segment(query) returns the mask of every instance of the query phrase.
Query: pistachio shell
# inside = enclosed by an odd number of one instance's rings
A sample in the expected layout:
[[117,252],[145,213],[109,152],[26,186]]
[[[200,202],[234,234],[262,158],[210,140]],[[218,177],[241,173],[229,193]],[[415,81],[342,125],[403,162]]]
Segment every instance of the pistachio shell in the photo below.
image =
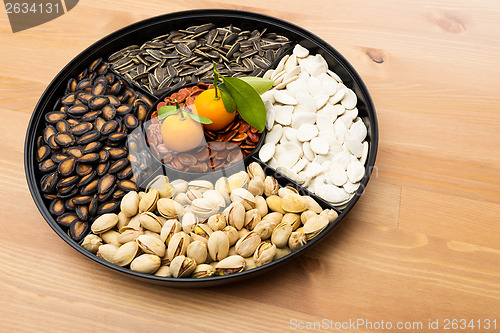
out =
[[260,244],[261,240],[260,235],[253,231],[251,231],[239,240],[236,243],[235,247],[237,254],[241,255],[243,257],[248,257],[252,255],[255,251],[258,245]]
[[215,268],[212,266],[208,264],[200,264],[198,265],[197,265],[192,275],[193,278],[201,278],[210,277],[214,275],[215,273]]
[[198,218],[197,217],[194,213],[190,212],[186,212],[181,221],[182,230],[186,233],[188,234],[194,230],[194,228],[198,222]]
[[88,234],[84,239],[81,245],[84,248],[88,251],[92,253],[96,254],[99,248],[99,246],[103,244],[103,240],[97,235],[93,234]]
[[254,229],[257,224],[261,221],[261,215],[257,209],[253,209],[248,211],[245,213],[245,222],[244,224],[247,229],[252,230]]
[[225,232],[219,231],[213,232],[208,241],[208,248],[210,255],[213,260],[218,261],[226,258],[229,250],[229,241],[228,237]]
[[219,192],[222,196],[227,204],[231,203],[230,202],[229,187],[228,180],[226,177],[222,177],[218,179],[215,184],[215,190]]
[[277,181],[274,177],[268,176],[265,179],[264,183],[265,183],[264,195],[267,197],[277,194],[279,189],[279,185]]
[[236,202],[231,204],[228,208],[227,215],[228,224],[234,227],[238,230],[239,230],[244,226],[245,218],[245,209],[242,203],[240,202]]
[[254,209],[256,205],[255,198],[256,197],[247,190],[243,188],[234,188],[236,189],[232,189],[230,196],[233,203],[237,202],[241,202],[246,210]]
[[263,181],[265,180],[265,175],[264,171],[260,165],[256,162],[253,162],[248,165],[247,169],[250,179],[259,178]]
[[225,227],[221,230],[228,236],[229,243],[229,246],[233,246],[237,241],[239,238],[238,230],[234,227],[229,225]]
[[142,228],[139,230],[132,228],[128,228],[130,229],[124,229],[117,238],[118,241],[122,244],[128,243],[129,242],[134,241],[138,238],[137,237],[143,234]]
[[294,213],[300,213],[306,210],[307,207],[301,196],[297,194],[293,194],[291,193],[284,196],[281,203],[281,207],[282,207],[284,211]]
[[124,212],[120,211],[118,214],[118,222],[116,226],[117,229],[119,230],[125,226],[130,222],[131,218],[132,217],[127,216]]
[[158,256],[151,254],[142,254],[133,260],[130,265],[131,270],[147,274],[152,274],[157,271],[161,264],[161,260]]
[[187,277],[191,275],[194,271],[196,267],[197,263],[192,258],[186,257],[183,255],[179,255],[173,259],[170,265],[170,269],[172,277]]
[[279,212],[279,213],[283,214],[287,213],[283,210],[282,205],[282,198],[276,195],[271,195],[266,198],[266,202],[268,206],[269,209],[275,212]]
[[254,254],[253,257],[255,264],[258,267],[264,265],[270,262],[274,259],[274,257],[276,254],[276,247],[275,245],[268,242],[261,242],[256,249]]
[[167,249],[167,253],[166,255],[167,259],[171,260],[175,257],[179,255],[183,255],[186,253],[188,245],[190,244],[191,240],[190,236],[185,233],[181,231],[180,232],[173,234],[168,243]]
[[264,192],[265,186],[264,180],[262,178],[258,177],[255,177],[251,179],[248,184],[248,190],[252,195],[257,196],[262,196]]
[[193,259],[198,263],[203,263],[206,261],[208,253],[207,247],[206,243],[205,243],[201,241],[194,241],[189,244],[189,245],[187,249],[187,256]]
[[266,201],[264,197],[262,196],[256,196],[255,198],[256,204],[256,208],[259,212],[261,216],[264,216],[268,214],[268,209]]
[[130,217],[134,216],[138,213],[139,207],[140,198],[139,194],[135,191],[130,191],[123,197],[120,203],[120,208],[123,213],[127,216]]
[[97,218],[92,224],[91,229],[94,234],[100,234],[105,232],[113,228],[118,222],[118,215],[113,213],[106,213]]
[[312,197],[308,196],[302,196],[302,199],[306,206],[306,210],[310,210],[318,214],[320,214],[323,210],[322,208]]
[[157,202],[158,201],[160,196],[159,191],[158,189],[152,189],[144,195],[141,199],[139,203],[139,212],[151,212],[155,210],[156,210],[156,206]]
[[157,205],[157,209],[161,216],[166,217],[164,218],[171,219],[181,217],[184,215],[185,211],[184,207],[180,204],[172,199],[163,198],[158,200]]
[[157,216],[154,213],[150,212],[144,212],[139,215],[139,220],[142,227],[148,230],[150,230],[157,233],[160,233],[163,225],[163,221]]
[[329,224],[328,219],[326,215],[317,215],[308,219],[306,223],[304,224],[303,231],[306,236],[307,240],[311,240],[324,230],[328,225]]
[[295,213],[286,213],[283,217],[282,222],[285,223],[289,224],[292,228],[293,231],[300,227],[301,223],[301,216]]
[[222,214],[217,214],[213,215],[208,219],[207,224],[213,231],[221,230],[225,228],[227,224],[227,218]]
[[280,224],[276,226],[272,233],[271,238],[271,242],[279,248],[285,247],[288,243],[289,238],[292,232],[292,228],[291,225],[285,222],[281,222]]
[[241,171],[228,177],[228,181],[229,193],[232,193],[233,190],[239,188],[246,188],[247,184],[248,184],[249,178],[248,174],[244,171]]
[[257,224],[253,231],[259,235],[262,240],[268,239],[272,234],[274,227],[269,221],[263,220],[261,222]]
[[334,222],[338,217],[338,213],[335,210],[331,209],[326,209],[319,214],[321,215],[325,215],[330,223]]
[[281,248],[277,248],[276,250],[276,254],[274,258],[274,260],[277,260],[281,258],[286,256],[291,253],[291,251],[288,247],[285,247]]
[[198,224],[194,226],[193,230],[190,234],[193,241],[195,240],[200,241],[206,244],[208,244],[208,240],[213,231],[207,224]]
[[114,263],[114,256],[118,250],[118,246],[111,244],[103,244],[105,245],[100,245],[97,252],[97,256],[111,263]]
[[306,244],[307,243],[307,239],[305,235],[302,231],[294,231],[290,236],[288,243],[288,245],[291,251],[295,251]]
[[170,267],[166,265],[162,265],[164,266],[160,266],[160,267],[154,274],[155,276],[164,277],[171,277]]
[[245,267],[245,260],[242,256],[238,255],[233,255],[222,260],[216,264],[216,274],[221,275],[227,275],[232,274],[243,271]]
[[112,244],[117,246],[121,246],[122,244],[118,239],[119,235],[120,235],[117,231],[113,230],[108,230],[100,235],[102,239],[103,242],[107,244]]
[[136,240],[137,245],[139,246],[144,253],[153,254],[162,257],[165,255],[166,249],[165,243],[163,242],[158,238],[154,236],[143,234],[145,235],[140,235]]
[[279,224],[281,222],[284,215],[284,214],[277,212],[271,212],[263,217],[262,220],[264,220],[268,222],[272,225],[272,229],[273,228]]
[[174,234],[178,233],[182,229],[181,224],[177,219],[168,219],[164,224],[161,230],[160,235],[160,239],[168,245],[171,238]]
[[301,220],[302,224],[305,224],[309,218],[310,218],[317,215],[315,212],[311,210],[304,211],[306,212],[301,213]]
[[114,263],[119,266],[125,266],[129,264],[130,264],[137,254],[138,250],[138,246],[136,242],[132,241],[124,244],[119,247],[115,254],[113,258]]

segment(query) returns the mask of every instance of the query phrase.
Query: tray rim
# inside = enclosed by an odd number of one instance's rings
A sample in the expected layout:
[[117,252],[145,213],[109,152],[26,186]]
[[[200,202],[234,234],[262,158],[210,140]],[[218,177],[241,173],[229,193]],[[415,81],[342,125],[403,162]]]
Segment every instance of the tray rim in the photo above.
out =
[[[129,34],[145,28],[149,25],[165,23],[178,19],[182,19],[210,17],[231,17],[231,19],[238,19],[251,20],[288,30],[297,35],[316,44],[335,59],[348,73],[363,94],[370,121],[370,143],[369,154],[366,164],[367,170],[361,182],[363,186],[367,185],[374,167],[378,148],[378,123],[374,104],[367,88],[360,76],[351,64],[331,45],[316,35],[294,24],[278,18],[254,12],[228,9],[197,9],[169,13],[145,19],[126,26],[107,35],[95,42],[80,53],[61,69],[59,73],[51,80],[38,101],[31,116],[25,137],[24,158],[24,166],[29,189],[37,207],[45,220],[58,235],[69,245],[89,259],[127,276],[154,283],[178,287],[200,287],[213,286],[254,277],[261,273],[275,269],[287,262],[295,259],[327,236],[345,217],[356,203],[364,190],[358,190],[347,206],[342,210],[335,222],[330,224],[320,235],[292,254],[279,259],[269,264],[246,271],[230,275],[196,279],[188,278],[168,278],[135,272],[129,269],[112,264],[83,249],[78,243],[74,241],[63,231],[50,214],[36,183],[35,172],[34,150],[36,138],[31,134],[37,126],[43,114],[39,109],[45,109],[52,96],[62,83],[64,78],[81,65],[82,61],[87,60],[91,54],[99,53],[106,45],[122,38]],[[139,92],[144,93],[144,89],[135,85]]]

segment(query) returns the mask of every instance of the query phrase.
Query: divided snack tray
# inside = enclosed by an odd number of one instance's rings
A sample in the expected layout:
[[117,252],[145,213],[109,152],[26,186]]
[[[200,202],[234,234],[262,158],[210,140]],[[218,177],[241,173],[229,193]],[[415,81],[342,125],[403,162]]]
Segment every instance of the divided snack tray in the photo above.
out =
[[[49,85],[36,105],[27,130],[25,145],[25,170],[30,191],[39,210],[47,222],[60,237],[77,251],[102,265],[126,275],[146,281],[170,286],[187,287],[212,286],[253,277],[264,272],[277,268],[293,259],[327,236],[335,228],[354,206],[368,183],[375,161],[378,143],[378,128],[375,109],[367,88],[355,70],[342,55],[331,46],[317,36],[291,23],[272,17],[250,12],[231,10],[211,9],[209,10],[195,10],[168,14],[144,20],[121,29],[105,37],[86,49],[65,66]],[[291,186],[297,189],[299,193],[309,195],[315,199],[323,209],[335,209],[340,216],[316,237],[304,246],[289,255],[257,268],[228,275],[194,279],[188,278],[161,277],[137,272],[110,263],[83,248],[79,242],[74,241],[56,221],[49,211],[50,201],[44,198],[40,185],[42,175],[37,166],[37,139],[44,129],[46,113],[52,111],[58,99],[64,96],[68,78],[76,77],[96,59],[101,58],[106,61],[110,55],[132,44],[141,45],[145,42],[174,30],[213,22],[218,28],[232,24],[239,28],[252,31],[265,29],[287,37],[291,40],[292,44],[299,44],[308,49],[310,53],[322,55],[328,64],[328,68],[339,75],[345,85],[354,91],[357,97],[358,115],[367,127],[367,135],[365,140],[370,144],[365,166],[366,171],[354,196],[344,208],[339,210],[259,160],[258,150],[262,144],[262,139],[255,151],[242,161],[247,165],[255,161],[262,166],[266,174],[275,177],[281,186]],[[227,176],[231,174],[232,167],[228,167],[223,173],[217,172],[196,177],[214,181],[223,174]],[[159,98],[136,85],[131,85],[132,89],[146,96],[156,105]],[[157,173],[153,171],[137,182],[141,190]],[[179,172],[179,176],[189,181],[190,174]],[[165,167],[157,160],[153,160],[159,165],[154,170],[161,170]],[[169,178],[175,179],[174,173],[168,172]],[[276,66],[276,62],[271,65],[271,69]],[[234,170],[239,171],[237,165]]]

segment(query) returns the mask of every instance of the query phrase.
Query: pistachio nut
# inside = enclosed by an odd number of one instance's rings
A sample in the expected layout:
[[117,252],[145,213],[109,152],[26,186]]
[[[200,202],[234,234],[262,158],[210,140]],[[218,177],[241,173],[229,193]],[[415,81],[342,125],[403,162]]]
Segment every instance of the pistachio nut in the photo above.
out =
[[233,246],[237,241],[239,238],[238,230],[235,227],[231,226],[227,226],[222,229],[222,230],[228,237],[229,242],[229,246]]
[[227,218],[222,214],[216,214],[214,215],[213,215],[208,219],[207,224],[210,228],[212,231],[222,230],[226,227],[227,223]]
[[263,179],[259,177],[254,177],[256,178],[251,179],[248,184],[248,190],[252,195],[257,196],[261,196],[263,195],[265,186],[264,181]]
[[170,270],[172,277],[178,278],[183,277],[187,277],[191,275],[194,271],[197,265],[195,261],[191,258],[182,255],[181,255],[174,257],[170,265]]
[[294,231],[290,236],[288,243],[288,245],[291,251],[295,251],[306,244],[307,243],[307,239],[305,235],[302,231]]
[[219,275],[227,275],[237,273],[243,271],[245,268],[245,260],[242,256],[238,255],[233,255],[222,260],[216,264],[216,274]]
[[192,201],[196,199],[200,199],[203,198],[203,193],[200,191],[196,189],[189,189],[186,193],[187,200],[187,204],[192,204]]
[[140,215],[136,215],[132,217],[129,222],[125,227],[119,229],[119,232],[122,232],[122,230],[134,229],[138,230],[142,228],[140,222],[139,217],[140,219]]
[[236,250],[235,246],[231,246],[233,247],[230,247],[228,252],[228,256],[236,255],[237,253],[236,254]]
[[266,198],[266,202],[268,206],[268,207],[271,211],[278,212],[282,214],[283,214],[287,213],[283,210],[282,205],[282,198],[276,195],[271,195]]
[[154,189],[158,190],[160,199],[161,198],[170,198],[174,195],[176,190],[173,184],[169,183],[169,180],[167,176],[163,175],[160,176],[156,177],[147,187],[148,190]]
[[146,235],[147,235],[157,238],[159,240],[161,240],[161,238],[159,234],[151,231],[149,230],[145,230],[143,234]]
[[103,241],[98,235],[92,234],[88,234],[84,239],[81,245],[88,251],[92,253],[96,254],[99,248],[103,243]]
[[225,201],[226,205],[230,203],[229,188],[228,180],[226,177],[222,177],[218,179],[215,184],[215,190],[221,194]]
[[210,236],[213,232],[210,227],[206,224],[197,224],[194,228],[190,235],[193,241],[196,240],[201,241],[206,244],[208,244],[208,240]]
[[254,261],[256,266],[259,267],[271,262],[276,254],[276,247],[275,245],[268,242],[261,242],[256,249],[253,258]]
[[162,198],[158,200],[157,205],[157,209],[161,216],[162,216],[168,219],[172,219],[176,218],[181,217],[184,215],[185,211],[184,207],[180,204],[174,200],[165,198]]
[[318,214],[320,214],[323,210],[323,209],[316,200],[309,196],[302,196],[303,201],[306,205],[306,210],[310,210]]
[[273,231],[271,237],[271,241],[276,247],[281,248],[287,246],[289,238],[292,232],[292,228],[291,225],[285,222],[282,222],[276,226]]
[[319,214],[321,215],[325,215],[330,223],[332,223],[338,218],[338,214],[335,210],[331,209],[326,209]]
[[261,221],[261,215],[257,209],[253,209],[248,211],[245,213],[245,222],[244,224],[246,229],[253,230],[257,224]]
[[259,178],[261,178],[264,182],[265,178],[265,174],[264,171],[260,165],[256,162],[253,162],[248,165],[247,169],[250,179]]
[[262,196],[256,196],[255,198],[256,204],[256,208],[259,212],[261,216],[262,217],[268,214],[268,209],[266,201],[264,197]]
[[108,230],[100,235],[102,239],[103,242],[107,244],[112,244],[117,246],[121,246],[122,244],[118,239],[120,233],[114,230]]
[[284,211],[292,213],[300,213],[306,210],[307,207],[302,198],[303,197],[298,194],[292,193],[289,193],[282,198],[281,207],[282,207]]
[[171,277],[170,267],[167,265],[162,265],[154,274],[155,276],[164,277]]
[[131,263],[133,259],[134,259],[138,252],[138,246],[136,242],[132,241],[124,244],[120,246],[114,255],[113,260],[114,263],[119,266],[125,266]]
[[301,213],[301,220],[302,224],[305,224],[309,218],[310,218],[317,215],[314,211],[310,210],[306,210],[305,212]]
[[186,233],[188,234],[193,231],[195,227],[198,222],[198,218],[197,217],[194,213],[190,212],[186,212],[182,218],[181,222],[182,230]]
[[199,264],[201,265],[197,265],[192,275],[193,278],[201,278],[210,277],[214,275],[215,273],[215,268],[212,266],[208,264]]
[[156,204],[160,197],[158,189],[151,189],[142,197],[139,203],[139,212],[152,212],[156,210]]
[[291,253],[291,251],[288,247],[285,247],[281,248],[277,248],[276,250],[276,254],[274,258],[274,260],[277,260],[281,258],[286,256]]
[[308,219],[306,223],[305,223],[303,227],[303,231],[308,241],[314,238],[315,237],[328,226],[329,223],[326,215],[317,215]]
[[143,234],[142,228],[136,229],[128,227],[124,227],[119,235],[118,234],[117,240],[122,244],[124,244],[136,240],[138,236]]
[[183,206],[187,204],[188,204],[189,201],[186,193],[179,193],[175,196],[174,200]]
[[268,221],[272,226],[273,228],[281,222],[284,215],[282,213],[276,212],[271,212],[263,217],[262,220]]
[[208,251],[206,243],[196,240],[192,242],[188,245],[187,252],[186,251],[187,256],[193,259],[198,263],[204,263],[207,259]]
[[159,268],[161,264],[161,259],[157,255],[149,254],[141,254],[133,260],[130,264],[130,269],[134,271],[143,273],[148,274],[152,274],[156,272]]
[[144,229],[150,230],[157,233],[160,233],[162,228],[163,224],[164,221],[159,218],[158,216],[151,212],[147,211],[145,212],[140,213],[139,217],[139,221],[141,225]]
[[114,213],[106,213],[97,218],[91,225],[91,229],[94,234],[101,234],[113,228],[118,222],[118,215]]
[[111,244],[102,244],[104,245],[100,245],[97,252],[97,256],[111,263],[114,263],[114,256],[116,253],[119,247],[115,245]]
[[293,231],[300,227],[301,223],[301,217],[299,214],[293,213],[286,213],[283,217],[281,222],[287,223],[287,224],[291,225]]
[[163,242],[158,238],[154,236],[143,234],[145,235],[140,235],[136,240],[137,245],[139,246],[144,253],[158,255],[156,256],[162,257],[165,255],[166,249],[165,243]]
[[188,189],[193,189],[198,190],[203,193],[205,191],[214,189],[214,185],[209,181],[200,179],[195,179],[197,180],[193,180],[188,183]]
[[125,226],[130,222],[131,218],[132,217],[127,216],[124,212],[120,211],[118,214],[118,222],[116,226],[117,229],[119,230]]
[[173,234],[168,243],[167,250],[167,258],[170,260],[179,255],[184,255],[191,240],[190,236],[185,233],[181,230],[180,232]]
[[188,189],[188,182],[184,180],[180,179],[177,179],[169,183],[174,187],[174,189],[176,194],[183,193],[185,193]]
[[237,241],[235,246],[237,254],[241,255],[243,257],[248,257],[252,255],[255,251],[258,245],[260,244],[261,240],[260,235],[253,231],[251,231]]
[[289,194],[298,194],[298,192],[295,188],[288,186],[284,187],[283,187],[278,190],[278,196],[280,196],[282,198]]
[[227,213],[227,218],[228,224],[234,227],[238,230],[239,230],[244,227],[245,217],[245,208],[241,202],[236,202],[231,204],[228,208]]
[[140,198],[139,194],[135,191],[131,191],[124,195],[120,203],[120,208],[123,213],[127,216],[130,217],[134,216],[138,213],[139,207]]
[[178,233],[182,229],[181,224],[177,219],[168,219],[164,224],[161,230],[160,235],[160,239],[166,243],[166,245],[168,245],[171,238],[174,234]]
[[246,210],[250,210],[255,208],[256,204],[255,200],[255,196],[252,194],[247,190],[243,188],[236,188],[231,191],[230,197],[233,203],[240,202],[241,202]]
[[249,178],[248,174],[244,171],[240,171],[240,172],[234,174],[228,177],[228,181],[229,193],[231,194],[233,190],[238,188],[242,188],[246,189],[248,184]]
[[201,218],[203,219],[207,219],[214,214],[218,213],[220,208],[218,202],[211,198],[197,198],[192,201],[191,206],[192,211]]
[[257,266],[253,257],[247,257],[249,258],[245,258],[245,267],[244,269],[245,271],[253,269],[257,267]]
[[238,230],[238,237],[241,238],[242,238],[247,235],[250,231],[248,229],[244,228],[240,229],[242,230]]
[[226,202],[223,196],[217,191],[213,189],[209,190],[208,190],[203,193],[203,198],[208,199],[217,203],[220,209],[226,207]]
[[270,237],[271,237],[273,230],[275,226],[268,221],[264,220],[261,221],[261,222],[257,224],[253,231],[259,235],[262,240],[266,239]]
[[214,261],[218,261],[222,259],[226,258],[229,250],[229,241],[228,237],[225,232],[219,231],[214,231],[210,236],[208,242],[208,249],[211,257]]
[[275,195],[278,193],[279,187],[278,181],[273,177],[272,176],[268,176],[265,178],[264,185],[265,183],[264,194],[267,197],[274,195]]

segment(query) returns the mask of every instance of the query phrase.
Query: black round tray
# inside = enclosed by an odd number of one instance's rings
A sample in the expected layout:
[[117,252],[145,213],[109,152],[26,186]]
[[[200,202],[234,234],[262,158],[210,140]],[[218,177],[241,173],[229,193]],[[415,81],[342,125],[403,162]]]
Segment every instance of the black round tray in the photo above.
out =
[[[368,183],[376,158],[378,142],[378,125],[374,106],[366,86],[356,71],[340,53],[319,37],[291,23],[272,17],[256,13],[236,10],[212,9],[208,10],[193,10],[162,15],[141,21],[121,29],[101,39],[82,52],[63,68],[47,87],[34,109],[27,131],[25,143],[25,169],[28,185],[33,198],[41,214],[56,233],[67,243],[83,255],[107,267],[131,277],[170,286],[183,287],[198,287],[213,286],[246,279],[276,268],[295,258],[327,236],[342,220],[356,203]],[[302,193],[310,195],[324,208],[334,208],[339,214],[337,220],[329,225],[321,234],[293,253],[269,264],[250,270],[230,275],[196,279],[190,278],[168,278],[135,272],[129,269],[112,264],[87,251],[71,238],[57,223],[50,213],[48,207],[48,201],[43,198],[39,185],[41,174],[38,170],[36,162],[36,139],[42,132],[44,125],[44,116],[64,93],[68,79],[76,76],[94,60],[101,57],[105,59],[113,53],[131,44],[140,44],[166,32],[208,22],[221,26],[232,24],[238,27],[251,30],[265,28],[284,35],[310,50],[311,54],[321,54],[327,62],[330,69],[341,77],[345,85],[356,93],[358,100],[358,115],[367,126],[368,132],[366,139],[369,143],[369,154],[365,165],[366,172],[355,195],[344,209],[338,210],[260,161],[256,155],[246,159],[245,164],[255,161],[262,165],[266,174],[274,176],[282,186],[290,185],[296,188]],[[135,85],[135,90],[150,97],[155,103],[158,99]]]

